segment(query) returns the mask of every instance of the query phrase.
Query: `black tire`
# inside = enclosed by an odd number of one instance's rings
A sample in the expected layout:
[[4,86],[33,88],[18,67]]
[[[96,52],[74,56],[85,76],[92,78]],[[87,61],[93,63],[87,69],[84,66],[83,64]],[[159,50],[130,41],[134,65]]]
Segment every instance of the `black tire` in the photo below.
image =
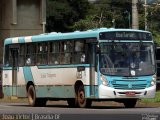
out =
[[35,89],[33,85],[30,85],[28,88],[27,94],[28,98],[29,105],[33,107],[36,107],[41,106],[41,107],[46,105],[47,100],[45,99],[40,98],[36,98],[36,94]]
[[41,107],[45,107],[47,102],[48,101],[44,98],[36,98],[36,106],[39,107],[37,106]]
[[126,100],[124,103],[123,101],[125,108],[134,108],[136,106],[137,100],[138,99],[128,99],[130,100]]
[[70,98],[72,99],[68,99],[67,102],[69,107],[74,108],[75,106],[75,98]]
[[76,94],[76,99],[75,104],[76,102],[76,107],[84,108],[89,107],[91,107],[91,102],[92,104],[91,100],[86,99],[85,96],[84,86],[79,86],[79,87]]
[[28,98],[28,102],[30,106],[35,106],[36,104],[36,96],[35,89],[33,85],[30,85],[28,88],[27,94]]

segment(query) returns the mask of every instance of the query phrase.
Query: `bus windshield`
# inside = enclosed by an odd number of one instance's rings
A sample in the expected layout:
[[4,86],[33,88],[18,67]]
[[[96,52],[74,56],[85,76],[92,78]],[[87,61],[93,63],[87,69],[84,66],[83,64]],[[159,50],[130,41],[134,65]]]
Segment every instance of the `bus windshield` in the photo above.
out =
[[102,74],[112,75],[129,76],[135,76],[150,75],[155,73],[155,66],[154,55],[154,51],[153,44],[151,43],[100,43],[100,70]]

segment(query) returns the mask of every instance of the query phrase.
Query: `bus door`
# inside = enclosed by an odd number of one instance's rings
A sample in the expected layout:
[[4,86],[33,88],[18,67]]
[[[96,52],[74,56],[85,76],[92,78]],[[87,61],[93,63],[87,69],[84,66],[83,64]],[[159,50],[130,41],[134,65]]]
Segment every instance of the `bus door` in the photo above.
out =
[[16,96],[17,94],[17,78],[18,64],[18,48],[16,47],[12,47],[14,48],[10,48],[11,55],[12,65],[12,96]]
[[90,70],[90,95],[94,97],[96,93],[95,92],[95,74],[96,68],[95,70],[96,56],[96,44],[92,43],[93,44],[88,44],[88,49],[89,53],[88,51],[89,58]]

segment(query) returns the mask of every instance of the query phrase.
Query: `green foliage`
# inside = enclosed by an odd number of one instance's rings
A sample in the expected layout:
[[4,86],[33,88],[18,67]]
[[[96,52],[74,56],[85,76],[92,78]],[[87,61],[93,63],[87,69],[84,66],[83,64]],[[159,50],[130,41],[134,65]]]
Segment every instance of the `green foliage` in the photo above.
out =
[[[130,27],[132,23],[132,5],[131,0],[98,0],[94,3],[89,3],[88,0],[47,0],[47,23],[46,28],[47,32],[55,31],[60,32],[67,32],[77,30],[83,30],[104,27],[111,28],[109,27],[122,28],[130,28]],[[160,21],[160,6],[156,5],[151,5],[147,7],[147,23],[148,31],[152,31],[155,41],[160,45]],[[138,9],[139,17],[139,29],[145,30],[145,18],[144,3],[140,1],[137,5]]]
[[77,22],[75,22],[75,24],[71,27],[75,30],[81,30],[82,31],[90,29],[97,28],[97,24],[99,24],[97,22],[93,20],[95,18],[92,16],[87,17],[86,19],[82,19]]
[[160,22],[159,24],[160,18],[160,13],[159,15],[160,11],[160,6],[156,6],[152,7],[153,6],[149,7],[148,8],[148,12],[147,19],[149,30],[153,30],[159,32],[160,32],[160,28],[159,30],[160,26]]
[[[147,6],[147,11],[146,9],[147,18],[146,16],[147,22],[147,30],[152,32],[155,42],[160,45],[160,28],[159,30],[160,26],[160,21],[159,23],[160,19],[160,13],[159,15],[160,11],[160,6],[154,4],[152,5]],[[145,28],[145,12],[144,7],[142,3],[140,3],[138,4],[139,20],[139,29],[140,29],[144,30]]]
[[[109,1],[103,0],[98,0],[97,2],[93,4],[92,11],[93,12],[88,12],[91,14],[88,14],[86,18],[82,20],[80,20],[74,24],[73,29],[77,29],[84,30],[89,28],[90,29],[94,27],[106,27],[111,28],[109,27],[124,28],[129,28],[129,27],[131,23],[131,8],[128,6],[131,6],[131,1],[129,0],[107,0]],[[91,16],[93,17],[90,17]]]
[[160,45],[160,34],[156,31],[151,31],[155,42],[156,44]]
[[46,28],[47,32],[55,31],[59,32],[57,31],[63,32],[68,31],[72,31],[72,27],[71,27],[74,23],[80,19],[84,19],[84,17],[88,12],[89,7],[89,2],[86,0],[48,0],[47,3],[47,23]]

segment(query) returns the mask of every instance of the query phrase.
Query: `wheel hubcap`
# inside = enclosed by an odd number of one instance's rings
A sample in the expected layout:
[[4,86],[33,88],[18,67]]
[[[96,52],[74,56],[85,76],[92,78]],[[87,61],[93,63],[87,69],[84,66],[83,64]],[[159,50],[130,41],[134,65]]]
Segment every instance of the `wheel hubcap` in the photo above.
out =
[[33,103],[33,96],[34,98],[33,91],[31,89],[29,92],[29,95],[28,99],[29,97],[29,102],[32,103]]
[[79,94],[79,101],[82,105],[83,104],[85,100],[85,96],[83,91],[82,90]]

